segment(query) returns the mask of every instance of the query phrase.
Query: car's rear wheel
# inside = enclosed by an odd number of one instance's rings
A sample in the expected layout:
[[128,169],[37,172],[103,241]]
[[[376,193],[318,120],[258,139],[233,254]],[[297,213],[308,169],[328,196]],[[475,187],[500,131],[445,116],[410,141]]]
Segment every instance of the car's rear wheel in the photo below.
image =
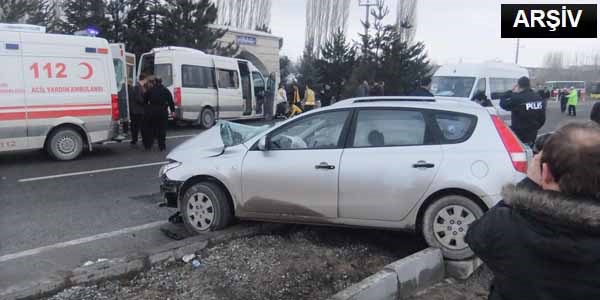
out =
[[230,202],[226,194],[218,185],[211,182],[201,182],[190,186],[184,193],[181,199],[181,212],[186,229],[191,233],[199,233],[216,230],[224,228],[231,223],[233,217]]
[[426,241],[430,246],[440,248],[445,258],[456,260],[462,260],[472,257],[474,253],[465,242],[464,238],[467,232],[468,228],[474,221],[483,216],[484,212],[482,208],[470,198],[460,195],[450,195],[439,198],[428,207],[423,215],[422,229],[422,233]]
[[76,159],[82,153],[84,145],[84,140],[80,133],[73,129],[64,127],[66,128],[60,128],[54,131],[48,139],[46,146],[46,150],[51,157],[57,160],[66,161]]

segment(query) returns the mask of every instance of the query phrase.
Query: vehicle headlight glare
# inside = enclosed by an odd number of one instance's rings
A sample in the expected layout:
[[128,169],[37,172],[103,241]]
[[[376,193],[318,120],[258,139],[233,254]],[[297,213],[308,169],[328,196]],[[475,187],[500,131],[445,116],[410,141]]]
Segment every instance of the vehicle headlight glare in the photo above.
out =
[[182,165],[182,162],[172,161],[162,166],[159,172],[159,177],[161,177],[169,171],[178,167]]

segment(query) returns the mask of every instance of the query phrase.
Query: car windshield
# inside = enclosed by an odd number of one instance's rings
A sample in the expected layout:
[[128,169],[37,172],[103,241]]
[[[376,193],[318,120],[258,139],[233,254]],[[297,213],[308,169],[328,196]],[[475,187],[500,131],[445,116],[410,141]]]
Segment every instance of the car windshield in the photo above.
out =
[[219,126],[221,136],[224,146],[229,147],[237,145],[244,143],[250,139],[272,127],[273,124],[258,126],[243,125],[241,124],[225,121],[218,121],[216,126]]
[[436,96],[459,97],[464,98],[469,97],[471,91],[473,87],[475,81],[475,77],[466,77],[444,76],[434,76],[432,79],[432,93]]

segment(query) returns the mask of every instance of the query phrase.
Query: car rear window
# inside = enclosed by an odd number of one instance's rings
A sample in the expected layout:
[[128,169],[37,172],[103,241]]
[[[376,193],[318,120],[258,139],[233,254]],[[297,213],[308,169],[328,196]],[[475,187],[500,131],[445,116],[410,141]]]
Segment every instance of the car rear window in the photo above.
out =
[[477,120],[475,116],[471,115],[447,112],[437,113],[434,116],[436,122],[441,132],[441,144],[447,144],[460,143],[466,141],[473,133]]

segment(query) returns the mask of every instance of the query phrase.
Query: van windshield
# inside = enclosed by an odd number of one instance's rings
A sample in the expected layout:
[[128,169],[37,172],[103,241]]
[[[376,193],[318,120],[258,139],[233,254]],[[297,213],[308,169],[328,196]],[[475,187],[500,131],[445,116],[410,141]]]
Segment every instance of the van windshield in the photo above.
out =
[[164,86],[166,87],[170,87],[173,83],[172,65],[170,64],[155,64],[154,69],[154,75],[161,78]]
[[459,97],[464,98],[468,98],[471,92],[476,78],[474,77],[467,77],[445,76],[434,76],[432,79],[432,85],[431,92],[436,96]]

